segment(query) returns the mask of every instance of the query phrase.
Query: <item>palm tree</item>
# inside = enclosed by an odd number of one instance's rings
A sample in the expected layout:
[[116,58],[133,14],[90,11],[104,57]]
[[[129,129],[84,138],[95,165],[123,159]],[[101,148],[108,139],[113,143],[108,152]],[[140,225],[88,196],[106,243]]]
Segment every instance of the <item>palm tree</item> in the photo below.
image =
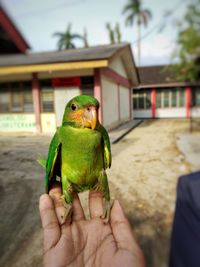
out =
[[57,32],[52,35],[55,36],[59,38],[58,41],[57,46],[59,50],[64,49],[76,48],[75,43],[74,45],[74,40],[79,39],[79,40],[83,40],[83,37],[81,35],[77,34],[73,34],[71,31],[71,23],[69,23],[65,32],[64,33],[60,32]]
[[115,30],[117,43],[121,43],[121,34],[120,27],[118,23],[116,23]]
[[151,17],[151,13],[150,10],[146,9],[142,9],[142,5],[141,0],[128,0],[128,2],[125,6],[122,12],[122,14],[124,14],[126,13],[127,15],[125,23],[127,26],[131,26],[135,23],[134,22],[136,18],[136,21],[138,29],[138,65],[140,65],[140,58],[141,54],[140,47],[140,37],[141,39],[140,33],[140,29],[142,24],[145,26],[147,26],[148,22]]
[[120,43],[121,41],[121,34],[120,30],[119,25],[117,22],[115,26],[112,30],[111,24],[110,26],[110,23],[106,23],[106,28],[108,31],[110,42],[111,44]]
[[108,30],[109,38],[111,44],[114,44],[115,42],[114,30],[112,29],[110,23],[106,23],[106,29]]
[[83,39],[84,47],[87,48],[89,47],[88,38],[88,36],[86,28],[84,28],[84,31],[82,39]]

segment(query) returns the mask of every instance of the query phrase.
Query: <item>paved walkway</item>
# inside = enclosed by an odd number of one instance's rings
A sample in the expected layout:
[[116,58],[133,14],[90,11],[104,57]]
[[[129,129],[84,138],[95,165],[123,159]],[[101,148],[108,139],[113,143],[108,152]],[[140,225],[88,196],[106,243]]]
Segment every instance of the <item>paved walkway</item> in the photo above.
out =
[[121,140],[121,139],[133,129],[139,125],[142,121],[143,120],[136,119],[134,120],[132,120],[120,126],[113,130],[109,131],[109,135],[111,143],[114,144]]
[[194,132],[192,133],[183,133],[178,135],[177,138],[177,144],[179,148],[179,149],[184,155],[191,166],[191,170],[194,171],[200,170],[200,132]]

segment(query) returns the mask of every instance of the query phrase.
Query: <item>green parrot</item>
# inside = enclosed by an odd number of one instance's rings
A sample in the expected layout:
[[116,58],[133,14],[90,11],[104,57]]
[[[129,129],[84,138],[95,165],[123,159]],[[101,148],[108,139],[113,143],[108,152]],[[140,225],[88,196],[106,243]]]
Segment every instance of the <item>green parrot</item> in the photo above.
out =
[[73,191],[78,192],[82,192],[86,190],[91,190],[103,192],[104,201],[104,213],[102,217],[108,219],[111,206],[110,201],[110,195],[108,182],[106,173],[106,169],[111,166],[111,160],[112,160],[109,136],[105,128],[99,123],[98,116],[99,103],[96,98],[84,95],[79,95],[70,100],[66,105],[61,126],[57,130],[50,144],[47,161],[46,162],[46,174],[45,178],[46,192],[48,193],[52,183],[55,181],[57,176],[59,176],[62,184],[62,198],[64,201],[66,212],[63,216],[65,221],[71,210],[71,206],[73,199]]

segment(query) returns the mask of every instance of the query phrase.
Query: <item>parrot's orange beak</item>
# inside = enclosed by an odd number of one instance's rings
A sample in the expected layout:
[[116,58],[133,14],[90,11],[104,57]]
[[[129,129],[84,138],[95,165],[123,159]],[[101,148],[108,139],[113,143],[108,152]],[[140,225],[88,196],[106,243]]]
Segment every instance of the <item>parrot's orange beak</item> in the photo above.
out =
[[95,129],[96,127],[98,118],[97,117],[97,112],[96,107],[92,106],[88,106],[87,108],[86,106],[83,117],[83,121],[84,127],[91,128],[91,129]]

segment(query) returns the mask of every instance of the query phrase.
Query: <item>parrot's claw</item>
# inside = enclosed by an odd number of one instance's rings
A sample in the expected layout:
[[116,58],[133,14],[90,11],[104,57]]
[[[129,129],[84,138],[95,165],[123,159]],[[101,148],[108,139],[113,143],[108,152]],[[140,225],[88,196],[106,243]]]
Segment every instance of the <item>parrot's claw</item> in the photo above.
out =
[[72,205],[67,203],[66,203],[64,195],[63,196],[62,194],[61,199],[63,203],[63,207],[64,205],[65,210],[63,215],[61,215],[61,224],[63,224],[69,219],[71,219],[72,211]]
[[109,201],[105,200],[103,210],[103,215],[100,217],[105,221],[103,222],[108,223],[109,219],[110,219],[110,215],[111,209],[113,205],[113,202],[115,201],[111,200]]

